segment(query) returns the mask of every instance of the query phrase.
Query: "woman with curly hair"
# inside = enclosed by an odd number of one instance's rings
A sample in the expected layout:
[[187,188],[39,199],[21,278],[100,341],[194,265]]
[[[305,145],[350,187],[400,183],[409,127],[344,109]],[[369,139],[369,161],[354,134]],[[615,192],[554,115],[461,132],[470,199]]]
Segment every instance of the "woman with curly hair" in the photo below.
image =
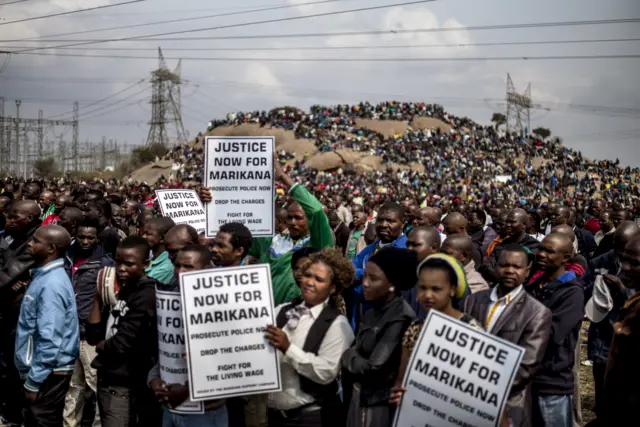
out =
[[267,326],[266,337],[270,344],[280,351],[280,363],[283,391],[270,394],[268,398],[268,426],[273,427],[335,427],[337,421],[344,417],[342,413],[337,379],[342,355],[351,344],[354,338],[349,322],[339,310],[339,293],[353,282],[355,271],[352,262],[342,255],[339,250],[327,248],[319,252],[310,254],[299,266],[299,285],[301,289],[301,296],[288,303],[276,307],[276,325]]

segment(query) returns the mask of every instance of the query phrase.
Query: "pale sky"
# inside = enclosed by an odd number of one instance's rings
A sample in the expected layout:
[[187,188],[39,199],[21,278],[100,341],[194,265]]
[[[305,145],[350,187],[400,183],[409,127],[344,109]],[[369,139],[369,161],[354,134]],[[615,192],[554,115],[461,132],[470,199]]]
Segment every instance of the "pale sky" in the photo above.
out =
[[[15,115],[14,99],[22,99],[21,116],[36,118],[40,108],[46,117],[71,111],[73,99],[81,102],[80,138],[98,141],[103,136],[139,145],[146,140],[150,115],[150,83],[141,83],[157,65],[157,59],[66,57],[49,54],[155,56],[158,45],[162,47],[169,67],[175,67],[178,58],[183,57],[182,111],[185,128],[192,136],[205,129],[207,121],[231,111],[265,109],[285,104],[306,108],[313,104],[355,103],[361,101],[408,100],[440,103],[456,115],[468,116],[481,123],[488,123],[493,111],[505,111],[506,74],[510,73],[519,92],[531,83],[533,102],[540,106],[532,111],[532,128],[543,126],[588,157],[613,159],[619,157],[623,164],[640,165],[640,59],[495,60],[500,57],[640,55],[640,23],[472,31],[472,30],[394,34],[393,30],[640,18],[640,3],[636,0],[567,0],[559,1],[438,0],[432,2],[337,15],[190,33],[171,37],[259,36],[250,39],[123,41],[33,52],[47,55],[14,55],[0,78],[0,96],[5,96],[5,115]],[[56,37],[46,43],[19,41],[34,37],[235,12],[245,12],[252,9],[308,3],[314,0],[147,0],[134,4],[15,24],[8,21],[119,2],[124,0],[30,0],[0,7],[0,50],[11,51],[29,47],[70,44],[70,40],[110,39],[203,28],[408,2],[410,0],[347,0],[236,15]],[[423,62],[275,62],[273,58],[433,58]],[[260,38],[264,35],[386,30],[385,35]],[[363,46],[391,46],[419,45],[423,47],[380,49],[232,50],[243,48]],[[603,40],[614,42],[477,46],[482,43]],[[213,61],[194,58],[245,58],[249,61]],[[94,102],[113,94],[117,94],[100,104]],[[473,61],[451,60],[462,58],[482,58]],[[6,57],[0,54],[0,69]]]

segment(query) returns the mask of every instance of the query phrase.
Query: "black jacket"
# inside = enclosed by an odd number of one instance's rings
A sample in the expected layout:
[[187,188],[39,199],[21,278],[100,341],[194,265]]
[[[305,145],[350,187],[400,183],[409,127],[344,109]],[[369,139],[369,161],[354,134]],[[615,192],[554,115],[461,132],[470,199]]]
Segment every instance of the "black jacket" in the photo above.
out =
[[[137,283],[128,285],[122,288],[118,295],[118,304],[114,307],[107,307],[100,324],[86,324],[86,340],[91,345],[96,345],[97,356],[91,365],[98,370],[98,377],[101,384],[134,388],[141,387],[146,388],[147,375],[157,360],[158,352],[156,316],[156,304],[155,291],[157,282],[153,279],[145,278]],[[116,332],[106,340],[107,322],[110,316],[117,318],[117,324],[113,328]]]
[[485,236],[485,229],[481,229],[473,234],[469,235],[472,241],[473,247],[473,252],[472,256],[477,269],[480,268],[484,259],[484,254],[482,250]]
[[608,252],[614,249],[613,241],[614,239],[614,233],[609,233],[604,235],[597,247],[593,253],[593,259]]
[[533,388],[537,393],[555,395],[565,395],[572,394],[574,388],[573,367],[575,359],[575,351],[584,313],[584,292],[582,283],[576,278],[574,272],[569,272],[557,279],[541,287],[537,284],[529,285],[527,291],[550,310],[552,314],[551,332],[544,357],[539,370],[533,381]]
[[24,288],[16,292],[10,288],[15,284],[21,281],[28,282],[30,278],[30,271],[34,262],[32,258],[27,252],[27,244],[42,223],[39,221],[32,228],[25,232],[10,237],[6,235],[0,239],[0,310],[4,319],[10,319],[9,323],[15,328],[13,320],[17,323],[20,307],[25,290]]
[[341,360],[343,373],[351,382],[360,384],[360,404],[365,407],[388,404],[391,389],[397,375],[400,362],[403,334],[415,317],[413,310],[400,295],[382,307],[374,307],[366,312],[361,321],[360,330],[357,334],[355,344],[344,353]]
[[595,256],[593,254],[597,247],[594,236],[589,231],[575,226],[574,230],[578,243],[578,252],[582,255],[588,260],[589,260]]
[[541,245],[541,244],[538,240],[526,234],[525,234],[523,238],[519,241],[510,238],[505,240],[496,246],[492,253],[484,261],[482,265],[478,270],[488,283],[495,283],[500,282],[496,272],[497,264],[504,247],[509,244],[516,243],[531,250],[536,255]]
[[344,255],[346,249],[351,231],[349,227],[342,222],[335,231],[336,247],[340,249]]
[[97,279],[99,270],[104,267],[115,266],[115,262],[104,250],[101,244],[96,245],[91,255],[78,269],[75,275],[71,274],[76,257],[77,245],[75,242],[69,250],[65,259],[65,269],[72,282],[76,299],[79,320],[80,334],[80,339],[85,341],[85,330],[87,321],[97,290]]

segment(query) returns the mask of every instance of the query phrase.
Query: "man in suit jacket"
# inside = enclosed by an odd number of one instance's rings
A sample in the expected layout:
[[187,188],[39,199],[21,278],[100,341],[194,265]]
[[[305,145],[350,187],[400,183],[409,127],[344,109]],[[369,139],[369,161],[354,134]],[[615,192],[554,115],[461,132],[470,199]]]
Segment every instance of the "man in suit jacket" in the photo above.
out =
[[530,272],[532,260],[526,250],[519,244],[511,244],[504,247],[499,258],[496,271],[499,281],[494,288],[469,295],[465,302],[464,311],[482,323],[488,332],[524,348],[525,352],[511,390],[507,407],[507,412],[513,427],[528,427],[533,425],[531,384],[544,356],[551,329],[552,312],[524,290],[523,285]]

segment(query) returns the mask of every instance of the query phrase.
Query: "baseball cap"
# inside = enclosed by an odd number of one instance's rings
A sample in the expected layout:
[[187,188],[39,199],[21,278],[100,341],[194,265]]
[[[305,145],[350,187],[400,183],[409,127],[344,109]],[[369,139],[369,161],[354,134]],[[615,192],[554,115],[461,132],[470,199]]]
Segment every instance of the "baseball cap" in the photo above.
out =
[[601,322],[612,309],[613,307],[613,301],[609,289],[605,283],[602,275],[598,275],[595,280],[592,297],[588,301],[585,307],[585,314],[591,321],[597,323]]

